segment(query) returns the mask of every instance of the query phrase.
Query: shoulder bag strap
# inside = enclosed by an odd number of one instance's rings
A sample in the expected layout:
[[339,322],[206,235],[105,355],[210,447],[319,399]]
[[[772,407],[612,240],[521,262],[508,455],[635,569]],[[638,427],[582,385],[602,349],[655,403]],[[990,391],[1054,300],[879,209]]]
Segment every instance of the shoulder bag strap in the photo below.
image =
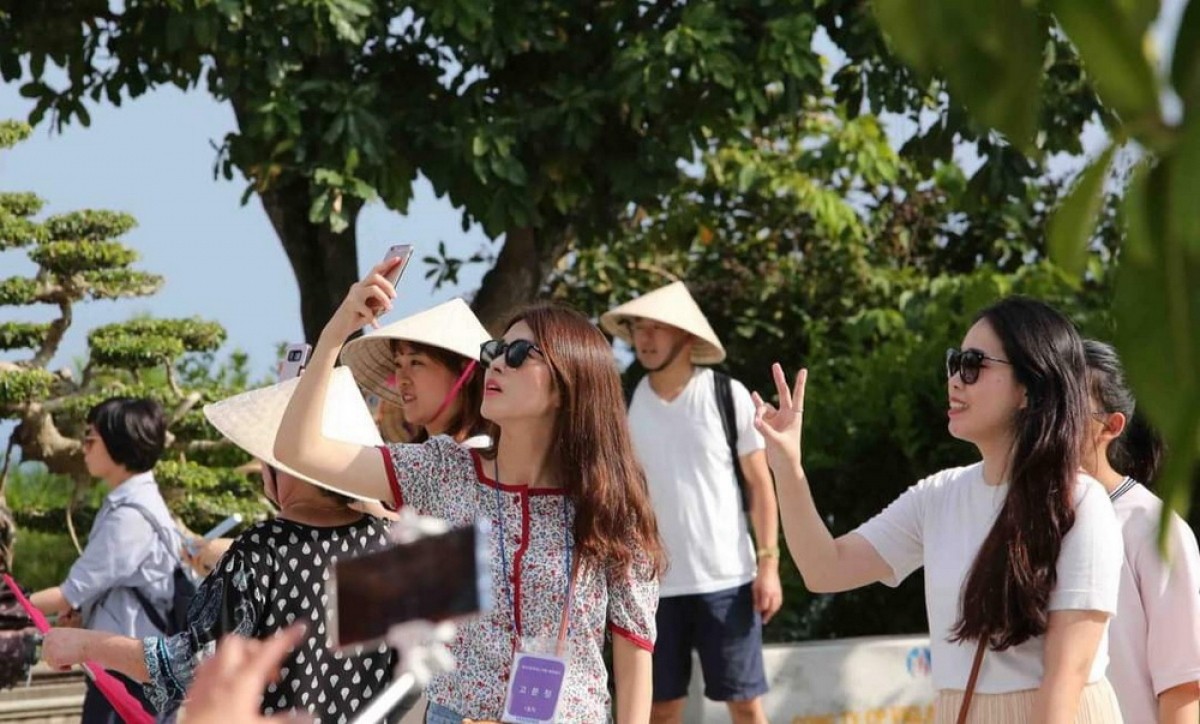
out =
[[957,724],[965,724],[967,720],[968,715],[984,653],[986,649],[988,639],[986,636],[981,638],[977,647],[967,685],[957,719]]

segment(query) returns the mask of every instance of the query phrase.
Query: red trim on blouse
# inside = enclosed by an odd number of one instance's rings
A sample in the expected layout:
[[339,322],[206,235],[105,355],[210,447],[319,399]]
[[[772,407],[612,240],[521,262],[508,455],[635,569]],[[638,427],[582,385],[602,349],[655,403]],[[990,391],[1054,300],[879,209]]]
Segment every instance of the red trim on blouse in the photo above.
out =
[[388,478],[390,490],[393,492],[395,509],[399,509],[404,505],[402,492],[396,474],[394,462],[392,458],[390,448],[385,445],[378,447],[383,456],[385,470]]
[[470,451],[479,482],[489,487],[496,488],[504,492],[524,494],[535,496],[552,495],[566,495],[566,488],[532,488],[522,485],[515,485],[500,483],[488,476],[484,470],[482,458],[477,450]]
[[[521,506],[521,541],[514,555],[513,564],[513,574],[514,618],[516,633],[519,639],[523,634],[521,593],[522,567],[523,557],[529,546],[530,534],[530,510],[529,497],[523,490],[520,496]],[[521,644],[518,640],[515,645],[519,648]]]
[[654,653],[654,644],[645,638],[623,628],[614,623],[610,622],[608,627],[613,633],[621,636],[632,642],[635,645],[651,653]]

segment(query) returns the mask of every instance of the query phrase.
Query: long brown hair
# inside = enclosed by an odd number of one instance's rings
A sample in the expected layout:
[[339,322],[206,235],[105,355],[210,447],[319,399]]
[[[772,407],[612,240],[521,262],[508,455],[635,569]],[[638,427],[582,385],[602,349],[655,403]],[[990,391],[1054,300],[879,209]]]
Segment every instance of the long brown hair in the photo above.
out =
[[979,550],[962,592],[960,617],[949,640],[957,642],[987,638],[991,648],[1001,651],[1047,632],[1049,599],[1057,581],[1056,566],[1064,537],[1075,523],[1074,497],[1086,427],[1088,405],[1086,366],[1082,342],[1071,321],[1047,304],[1023,297],[1007,297],[981,312],[976,320],[986,320],[999,338],[1016,380],[1026,388],[1027,404],[1015,414],[1009,490],[997,519]]
[[[459,405],[458,410],[448,422],[445,433],[458,442],[485,432],[486,424],[481,415],[480,410],[483,396],[484,370],[477,363],[474,372],[457,393]],[[458,354],[439,347],[405,340],[391,340],[391,349],[393,357],[406,348],[414,354],[422,354],[458,375],[462,375],[472,361]],[[408,442],[419,443],[428,439],[428,434],[422,426]]]
[[[620,377],[612,349],[605,337],[584,315],[566,306],[551,304],[535,304],[515,314],[504,327],[508,329],[521,320],[528,323],[552,373],[561,401],[554,425],[550,464],[554,479],[560,481],[576,506],[574,538],[579,557],[604,567],[628,568],[639,550],[645,553],[660,576],[667,564],[643,471],[635,456],[629,432]],[[492,426],[493,453],[500,440],[500,429]]]

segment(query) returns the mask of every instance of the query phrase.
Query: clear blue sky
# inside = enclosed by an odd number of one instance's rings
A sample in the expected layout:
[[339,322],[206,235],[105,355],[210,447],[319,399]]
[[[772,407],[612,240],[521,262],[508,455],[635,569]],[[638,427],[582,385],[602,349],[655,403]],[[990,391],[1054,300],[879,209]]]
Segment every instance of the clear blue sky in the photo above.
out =
[[[135,268],[165,276],[165,285],[156,296],[131,300],[90,302],[78,305],[74,324],[53,366],[62,366],[85,353],[88,329],[146,312],[161,317],[197,315],[223,324],[229,333],[225,351],[239,348],[249,352],[253,369],[264,374],[273,368],[276,343],[302,339],[298,287],[282,248],[256,196],[240,206],[245,181],[213,180],[214,144],[235,126],[232,111],[201,90],[185,93],[167,86],[116,108],[109,105],[90,106],[91,127],[73,125],[56,135],[44,124],[25,142],[0,154],[0,191],[34,191],[48,202],[42,216],[86,208],[121,210],[135,215],[140,225],[121,239],[142,255]],[[464,234],[459,214],[423,180],[405,217],[375,203],[364,211],[358,225],[359,270],[369,268],[392,243],[415,243],[419,254],[445,240],[449,249],[467,255],[490,242],[478,227]],[[461,288],[434,291],[423,277],[424,267],[416,260],[401,284],[401,298],[389,318],[396,319],[477,287],[485,269],[475,266],[462,275]],[[0,85],[0,118],[26,118],[32,103],[18,94],[17,85]],[[21,251],[0,252],[0,278],[37,270]],[[47,308],[2,308],[0,320],[48,321],[58,310]]]

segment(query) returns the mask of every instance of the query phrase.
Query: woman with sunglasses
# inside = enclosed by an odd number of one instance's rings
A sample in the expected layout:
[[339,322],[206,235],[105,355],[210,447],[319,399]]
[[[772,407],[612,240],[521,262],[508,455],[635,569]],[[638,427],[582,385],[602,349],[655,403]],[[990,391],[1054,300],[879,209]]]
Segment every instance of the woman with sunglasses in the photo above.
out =
[[1046,724],[1122,721],[1115,698],[1106,680],[1108,619],[1116,610],[1121,554],[1119,528],[1102,487],[1079,471],[1087,421],[1086,374],[1082,344],[1072,324],[1053,308],[1033,300],[1012,296],[982,311],[957,350],[947,353],[949,433],[976,446],[982,460],[974,465],[941,471],[917,483],[869,522],[835,540],[814,504],[802,464],[801,433],[807,372],[801,370],[792,391],[779,364],[772,369],[779,396],[778,408],[757,399],[757,427],[766,437],[768,458],[776,477],[786,542],[808,588],[816,592],[846,591],[880,581],[893,587],[922,565],[931,638],[936,722],[954,722],[966,702],[972,723],[1031,722]]
[[346,344],[341,355],[342,363],[350,368],[360,386],[382,400],[399,406],[406,424],[417,430],[410,442],[421,442],[439,435],[447,435],[457,442],[476,447],[485,447],[489,444],[479,410],[483,395],[483,371],[476,359],[481,345],[489,339],[486,331],[464,300],[456,298],[369,333]]
[[[324,330],[285,417],[276,452],[280,459],[341,489],[395,502],[461,526],[482,517],[491,521],[490,564],[494,609],[463,624],[452,648],[458,669],[434,678],[426,692],[430,703],[425,720],[431,724],[508,719],[518,715],[541,720],[589,723],[608,720],[610,706],[603,649],[606,631],[612,631],[617,723],[647,722],[651,699],[651,670],[658,574],[665,566],[646,484],[631,447],[617,367],[606,339],[583,315],[561,307],[535,305],[510,321],[503,339],[484,344],[480,358],[486,369],[482,414],[493,424],[493,447],[475,452],[440,436],[421,444],[392,444],[377,450],[326,439],[318,423],[319,405],[344,339],[390,307],[395,291],[385,277],[391,262],[384,262],[353,287]],[[530,684],[534,671],[547,678]]]
[[1115,350],[1104,342],[1085,341],[1092,406],[1091,443],[1085,451],[1084,467],[1104,486],[1113,504],[1123,537],[1124,553],[1117,612],[1110,629],[1111,662],[1107,675],[1112,682],[1126,722],[1195,723],[1200,719],[1200,556],[1195,535],[1181,518],[1171,515],[1167,540],[1168,560],[1159,553],[1158,538],[1163,502],[1142,484],[1155,479],[1163,450],[1158,436],[1135,414],[1135,400],[1126,383],[1123,368]]

